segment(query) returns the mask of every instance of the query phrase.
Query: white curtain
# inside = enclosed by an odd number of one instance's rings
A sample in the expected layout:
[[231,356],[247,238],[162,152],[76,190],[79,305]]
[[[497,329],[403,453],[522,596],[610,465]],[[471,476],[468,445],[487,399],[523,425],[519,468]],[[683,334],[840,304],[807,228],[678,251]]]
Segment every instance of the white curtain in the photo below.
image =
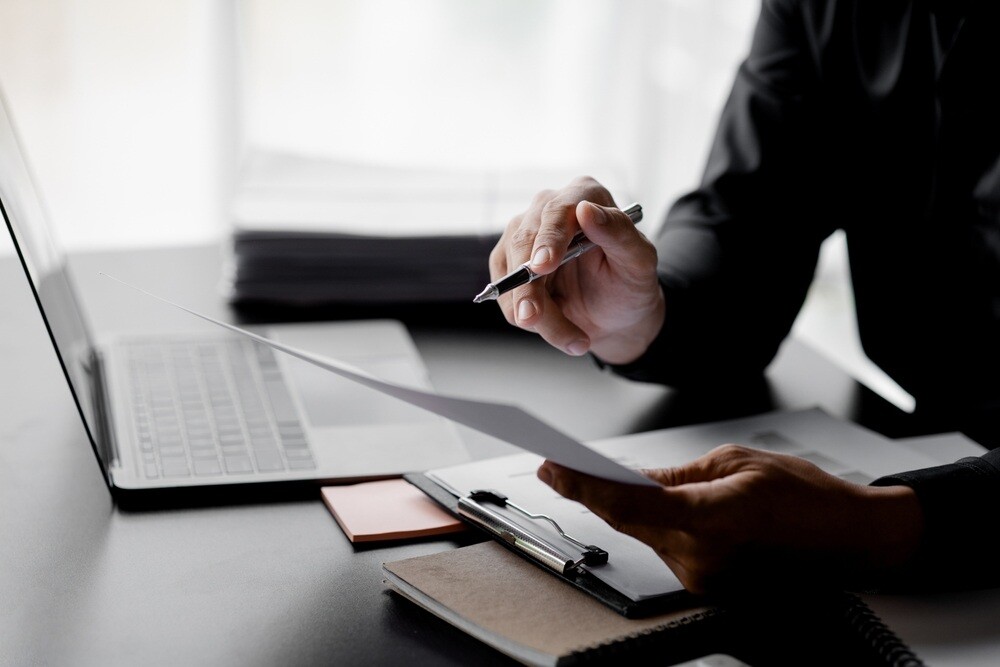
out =
[[195,242],[218,237],[233,173],[235,147],[235,10],[231,0],[0,0],[0,82],[62,244],[72,248]]
[[0,4],[0,83],[17,122],[62,241],[70,247],[196,242],[224,235],[228,200],[243,150],[255,147],[408,165],[460,166],[553,166],[572,169],[611,162],[656,220],[674,196],[694,183],[700,173],[712,127],[739,58],[745,49],[758,5],[750,0],[175,0],[3,0]]
[[668,201],[695,182],[703,165],[712,128],[738,62],[747,47],[758,4],[747,0],[410,0],[254,0],[241,6],[246,141],[255,146],[408,164],[570,167],[609,163],[626,174],[631,190],[639,195],[649,211],[662,212]]

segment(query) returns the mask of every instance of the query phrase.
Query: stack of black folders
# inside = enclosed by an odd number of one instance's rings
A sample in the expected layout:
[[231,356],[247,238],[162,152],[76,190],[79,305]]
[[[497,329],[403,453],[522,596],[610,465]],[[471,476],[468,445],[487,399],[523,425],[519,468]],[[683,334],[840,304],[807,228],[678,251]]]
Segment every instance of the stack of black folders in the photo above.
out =
[[[744,593],[723,599],[691,596],[649,547],[614,531],[580,505],[558,497],[532,475],[541,458],[531,454],[521,454],[405,476],[408,481],[492,540],[460,549],[383,564],[383,576],[390,589],[486,644],[523,663],[533,665],[564,665],[625,659],[634,664],[674,664],[711,654],[724,653],[750,665],[920,665],[920,660],[855,594],[839,590],[782,590],[757,581]],[[590,446],[610,457],[640,464],[666,464],[662,457],[690,458],[710,443],[736,440],[766,449],[787,451],[820,463],[835,474],[860,481],[882,473],[897,453],[907,463],[918,463],[919,454],[893,451],[893,444],[876,434],[835,419],[816,409],[609,439]],[[831,444],[848,443],[834,460]],[[879,458],[863,455],[877,442]],[[510,488],[510,497],[488,486]]]
[[[489,280],[488,257],[508,220],[528,206],[538,188],[563,186],[576,173],[567,169],[453,169],[392,166],[326,159],[318,157],[257,151],[250,153],[243,165],[232,205],[232,244],[227,279],[230,301],[243,307],[270,306],[310,307],[469,302]],[[608,168],[594,170],[608,187],[618,187],[618,195],[627,197]]]

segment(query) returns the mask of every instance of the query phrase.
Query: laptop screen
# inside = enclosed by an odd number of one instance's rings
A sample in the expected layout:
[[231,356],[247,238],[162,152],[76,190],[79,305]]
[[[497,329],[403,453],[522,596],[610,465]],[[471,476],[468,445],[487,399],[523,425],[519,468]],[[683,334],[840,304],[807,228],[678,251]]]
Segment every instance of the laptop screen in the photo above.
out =
[[92,442],[96,433],[95,411],[89,386],[90,357],[92,349],[91,340],[73,289],[64,257],[54,242],[47,221],[47,215],[22,152],[4,96],[0,90],[0,208],[22,263]]

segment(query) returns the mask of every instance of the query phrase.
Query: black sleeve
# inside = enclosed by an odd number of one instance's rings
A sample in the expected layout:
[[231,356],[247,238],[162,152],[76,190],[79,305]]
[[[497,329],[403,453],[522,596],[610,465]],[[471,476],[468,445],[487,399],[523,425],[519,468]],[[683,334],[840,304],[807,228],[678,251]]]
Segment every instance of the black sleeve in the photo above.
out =
[[[659,272],[667,303],[666,321],[657,339],[637,362],[610,368],[631,379],[683,386],[731,383],[761,375],[790,329],[812,280],[821,241],[836,227],[836,168],[850,167],[832,158],[829,122],[837,122],[825,113],[817,55],[823,51],[821,28],[794,0],[764,0],[749,54],[740,67],[717,130],[701,185],[673,206],[656,240],[659,257]],[[915,561],[894,576],[894,582],[906,587],[953,587],[1000,582],[989,522],[1000,505],[1000,448],[984,455],[933,468],[901,473],[877,480],[874,485],[905,485],[914,488],[924,512],[926,532]]]
[[876,486],[906,485],[915,490],[924,514],[924,534],[915,559],[888,583],[908,589],[977,587],[1000,584],[1000,572],[997,573],[994,540],[996,536],[991,520],[1000,504],[1000,449],[994,449],[980,457],[964,458],[955,463],[886,476],[872,483]]
[[814,90],[817,78],[809,34],[797,2],[764,1],[748,57],[741,65],[721,117],[700,188],[676,202],[656,238],[660,278],[666,294],[667,311],[664,329],[642,358],[628,365],[612,366],[613,371],[636,380],[686,386],[760,375],[770,362],[797,315],[813,277],[820,244],[832,229],[823,214],[823,161],[818,144],[823,128],[818,126]]

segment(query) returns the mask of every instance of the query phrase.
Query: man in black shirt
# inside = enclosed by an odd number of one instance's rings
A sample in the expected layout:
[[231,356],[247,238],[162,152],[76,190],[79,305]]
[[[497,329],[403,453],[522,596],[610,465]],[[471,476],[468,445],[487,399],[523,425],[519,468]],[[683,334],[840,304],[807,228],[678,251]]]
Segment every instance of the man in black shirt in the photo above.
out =
[[[626,377],[683,386],[724,384],[760,375],[789,331],[811,282],[821,242],[836,228],[846,232],[860,333],[866,353],[916,398],[919,413],[961,429],[988,445],[1000,444],[1000,126],[998,84],[1000,6],[986,0],[764,0],[749,55],[740,68],[721,119],[700,188],[675,203],[653,247],[616,208],[608,192],[591,179],[580,179],[562,190],[540,192],[526,212],[511,222],[490,259],[493,278],[530,259],[535,272],[554,275],[517,289],[499,301],[507,319],[572,355],[590,353]],[[654,473],[664,487],[651,493],[592,479],[546,462],[538,475],[565,495],[580,500],[615,526],[651,544],[692,591],[730,586],[744,568],[804,573],[820,561],[850,581],[937,571],[980,571],[988,565],[988,535],[976,521],[977,510],[997,507],[1000,500],[1000,449],[947,466],[895,475],[867,487],[849,485],[795,459],[728,446],[680,469]],[[570,237],[581,228],[601,248],[555,271]]]

